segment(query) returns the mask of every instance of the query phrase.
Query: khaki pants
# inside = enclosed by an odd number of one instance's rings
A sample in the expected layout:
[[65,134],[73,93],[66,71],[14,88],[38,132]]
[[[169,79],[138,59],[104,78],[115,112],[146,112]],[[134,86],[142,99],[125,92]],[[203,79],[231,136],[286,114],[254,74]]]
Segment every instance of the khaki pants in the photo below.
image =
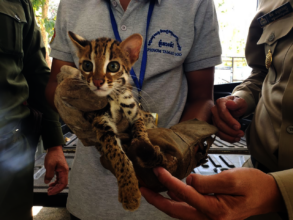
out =
[[31,210],[33,203],[33,177],[34,163],[35,147],[30,146],[25,136],[20,133],[8,139],[0,141],[0,220],[32,220],[32,215]]

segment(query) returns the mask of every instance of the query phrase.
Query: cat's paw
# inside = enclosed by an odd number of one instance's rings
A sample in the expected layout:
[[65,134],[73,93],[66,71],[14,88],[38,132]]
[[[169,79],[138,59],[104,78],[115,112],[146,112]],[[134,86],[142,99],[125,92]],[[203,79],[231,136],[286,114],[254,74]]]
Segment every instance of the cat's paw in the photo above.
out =
[[142,167],[151,168],[153,168],[163,163],[164,158],[162,152],[160,151],[160,147],[156,145],[152,145],[150,142],[143,139],[139,139],[137,138],[132,140],[131,147],[136,150],[137,160],[138,164]]
[[138,183],[136,178],[135,176],[135,180],[133,179],[124,180],[121,185],[119,183],[119,195],[118,199],[120,203],[121,202],[123,207],[125,210],[134,211],[139,208],[140,203],[141,195],[140,191],[138,187]]
[[178,160],[176,157],[169,154],[165,154],[165,159],[164,157],[163,162],[161,166],[165,168],[167,170],[172,174],[177,170],[177,166]]

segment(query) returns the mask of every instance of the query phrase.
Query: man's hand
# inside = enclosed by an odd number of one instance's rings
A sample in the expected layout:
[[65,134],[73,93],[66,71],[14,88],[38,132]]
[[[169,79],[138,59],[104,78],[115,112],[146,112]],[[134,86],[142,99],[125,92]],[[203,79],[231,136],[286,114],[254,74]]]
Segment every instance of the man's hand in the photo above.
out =
[[241,126],[237,119],[242,116],[246,112],[247,108],[247,104],[245,100],[244,99],[232,96],[229,96],[217,99],[216,104],[211,110],[212,112],[212,117],[214,125],[219,129],[217,136],[218,136],[222,139],[228,141],[232,143],[237,142],[241,139],[239,138],[244,136],[244,131],[240,130]]
[[[44,180],[46,184],[50,183],[49,187],[48,191],[48,195],[54,195],[59,193],[60,192],[67,186],[68,182],[68,176],[69,168],[63,153],[62,146],[57,146],[55,147],[49,148],[45,158],[45,162],[44,165],[46,169],[46,173],[45,178]],[[52,183],[51,184],[50,182],[54,176],[55,172],[56,174],[56,180]]]
[[237,168],[225,171],[215,175],[208,176],[204,176],[197,174],[191,174],[186,178],[187,185],[174,177],[167,171],[161,167],[153,169],[161,183],[166,186],[169,190],[168,194],[172,199],[165,198],[159,194],[145,188],[141,188],[142,194],[148,202],[172,217],[183,219],[222,219],[229,220],[244,219],[250,216],[285,210],[285,205],[283,199],[276,183],[273,177],[256,169],[248,168]]

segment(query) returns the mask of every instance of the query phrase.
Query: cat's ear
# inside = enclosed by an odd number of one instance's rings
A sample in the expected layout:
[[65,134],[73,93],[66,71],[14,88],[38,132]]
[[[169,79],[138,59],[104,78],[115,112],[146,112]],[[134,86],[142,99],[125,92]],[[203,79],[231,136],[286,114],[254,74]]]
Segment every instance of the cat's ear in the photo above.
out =
[[142,36],[139,34],[134,34],[130,36],[121,43],[120,46],[128,55],[130,59],[131,65],[132,65],[136,62],[139,57],[139,55],[141,48],[143,40]]
[[91,43],[82,37],[78,35],[73,33],[74,32],[68,31],[68,34],[70,38],[73,43],[77,48],[79,50],[85,49],[83,48]]

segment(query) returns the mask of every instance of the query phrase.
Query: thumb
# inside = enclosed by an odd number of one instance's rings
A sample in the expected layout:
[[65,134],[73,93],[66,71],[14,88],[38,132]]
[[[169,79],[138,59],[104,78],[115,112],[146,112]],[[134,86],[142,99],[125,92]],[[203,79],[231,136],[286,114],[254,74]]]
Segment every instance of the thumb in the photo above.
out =
[[232,186],[234,189],[234,184],[235,184],[233,180],[231,181],[227,178],[230,177],[233,179],[231,175],[226,171],[221,173],[215,175],[205,176],[197,174],[193,174],[189,175],[186,179],[186,183],[191,186],[197,191],[202,194],[218,193],[219,194],[231,194],[231,190]]
[[226,104],[227,109],[229,110],[234,117],[240,117],[245,113],[247,109],[247,105],[245,100],[241,98],[235,97],[234,100],[227,101]]
[[52,165],[47,165],[46,168],[46,173],[44,179],[45,184],[46,184],[50,183],[53,178],[55,174],[55,167]]

